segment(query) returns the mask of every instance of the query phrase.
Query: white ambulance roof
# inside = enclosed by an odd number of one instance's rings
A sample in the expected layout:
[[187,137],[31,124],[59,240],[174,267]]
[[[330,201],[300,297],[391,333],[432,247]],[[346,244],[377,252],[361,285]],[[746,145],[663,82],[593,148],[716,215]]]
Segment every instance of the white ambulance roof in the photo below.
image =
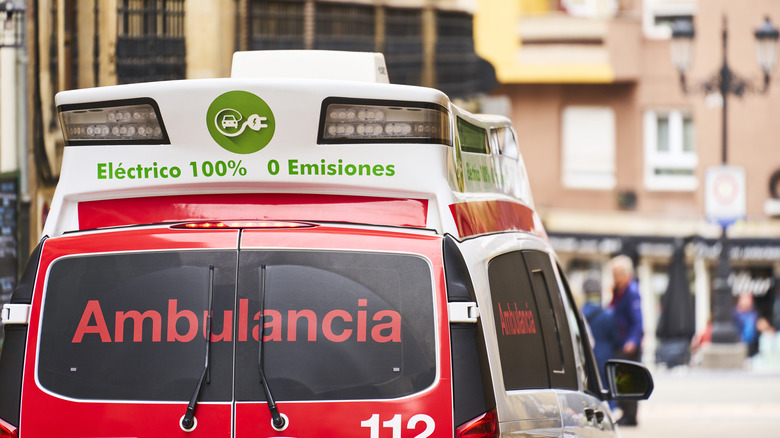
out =
[[354,52],[311,50],[277,50],[273,51],[256,51],[236,52],[233,56],[231,78],[268,78],[313,79],[331,79],[362,82],[389,83],[384,56],[380,53]]
[[[446,95],[435,89],[356,80],[267,78],[228,78],[144,83],[61,92],[55,97],[66,139],[61,175],[43,233],[52,236],[80,229],[79,204],[133,198],[225,194],[307,194],[420,200],[426,205],[424,227],[459,237],[513,228],[545,234],[533,207],[523,168],[519,191],[500,188],[502,165],[496,155],[460,153],[454,144],[455,132],[454,114],[484,124],[499,118],[474,118],[451,104]],[[234,64],[239,75],[252,71],[258,58],[240,54]],[[263,59],[283,56],[281,51]],[[519,226],[513,217],[521,215]]]

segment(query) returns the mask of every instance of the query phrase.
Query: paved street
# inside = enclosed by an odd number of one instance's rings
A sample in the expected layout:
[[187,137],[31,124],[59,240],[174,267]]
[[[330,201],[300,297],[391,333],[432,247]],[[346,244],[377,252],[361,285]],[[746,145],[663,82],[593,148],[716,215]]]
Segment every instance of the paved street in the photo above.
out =
[[634,428],[622,427],[619,434],[623,438],[642,438],[705,437],[709,438],[730,437],[780,437],[780,371],[764,372],[732,371],[712,371],[696,369],[675,369],[654,371],[655,389],[649,401],[639,402],[639,426]]

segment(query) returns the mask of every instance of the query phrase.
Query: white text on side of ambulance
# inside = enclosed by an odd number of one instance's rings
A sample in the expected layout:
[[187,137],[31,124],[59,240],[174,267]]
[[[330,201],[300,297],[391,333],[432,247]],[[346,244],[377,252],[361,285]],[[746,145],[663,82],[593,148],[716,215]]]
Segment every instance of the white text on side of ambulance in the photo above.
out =
[[[323,338],[332,342],[358,341],[363,342],[370,340],[378,343],[401,342],[401,315],[393,310],[378,310],[369,318],[366,299],[359,299],[356,312],[351,313],[343,309],[336,309],[326,312],[320,320],[316,311],[309,309],[289,310],[285,319],[278,310],[265,309],[265,318],[257,311],[252,317],[251,336],[258,342],[260,321],[264,319],[264,342],[283,341],[293,342],[297,340],[299,324],[306,327],[306,339],[300,339],[309,342],[316,342],[320,327]],[[81,343],[85,336],[98,336],[102,343],[120,343],[125,341],[125,325],[129,322],[133,342],[161,342],[163,338],[163,321],[167,326],[165,333],[165,342],[190,342],[196,337],[200,326],[205,340],[207,311],[202,311],[202,321],[198,319],[196,312],[188,309],[178,309],[178,299],[169,299],[167,313],[154,310],[141,311],[136,310],[118,311],[114,313],[113,338],[99,300],[89,300],[86,304],[71,343]],[[236,341],[247,341],[250,329],[250,313],[247,299],[239,299],[236,335]],[[225,341],[230,342],[233,338],[232,328],[233,310],[224,310],[223,333],[211,333],[211,342]],[[151,324],[150,339],[144,339],[144,324]],[[187,330],[179,333],[180,321],[187,321]]]

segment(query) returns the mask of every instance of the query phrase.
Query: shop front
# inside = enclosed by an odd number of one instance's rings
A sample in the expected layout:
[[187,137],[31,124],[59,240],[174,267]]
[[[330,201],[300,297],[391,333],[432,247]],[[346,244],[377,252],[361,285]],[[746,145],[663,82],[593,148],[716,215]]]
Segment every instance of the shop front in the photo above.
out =
[[[611,275],[608,261],[617,254],[627,254],[635,261],[635,273],[640,285],[645,334],[643,356],[644,363],[662,362],[672,366],[678,363],[665,363],[664,345],[671,335],[678,338],[693,318],[694,340],[706,333],[713,311],[713,283],[722,246],[720,240],[698,236],[672,237],[570,233],[553,233],[549,237],[570,280],[572,289],[581,304],[584,300],[582,284],[586,278],[595,274],[602,278],[602,304],[607,305],[611,298]],[[752,304],[755,337],[750,339],[748,348],[754,366],[780,368],[780,335],[774,333],[780,329],[780,239],[738,238],[728,240],[731,271],[729,277],[735,310]],[[664,298],[667,293],[675,294],[674,299]],[[691,312],[681,309],[689,304]],[[684,296],[689,294],[690,298],[686,304]]]

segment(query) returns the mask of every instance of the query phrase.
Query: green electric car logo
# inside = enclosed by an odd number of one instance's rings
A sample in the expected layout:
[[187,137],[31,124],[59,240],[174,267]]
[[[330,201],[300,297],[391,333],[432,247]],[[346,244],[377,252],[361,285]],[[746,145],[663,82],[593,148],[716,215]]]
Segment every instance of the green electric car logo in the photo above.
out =
[[206,114],[208,130],[212,137],[220,146],[229,151],[240,154],[248,154],[256,152],[268,145],[274,135],[275,127],[275,122],[273,114],[269,106],[260,97],[245,91],[231,91],[218,96],[210,105]]

